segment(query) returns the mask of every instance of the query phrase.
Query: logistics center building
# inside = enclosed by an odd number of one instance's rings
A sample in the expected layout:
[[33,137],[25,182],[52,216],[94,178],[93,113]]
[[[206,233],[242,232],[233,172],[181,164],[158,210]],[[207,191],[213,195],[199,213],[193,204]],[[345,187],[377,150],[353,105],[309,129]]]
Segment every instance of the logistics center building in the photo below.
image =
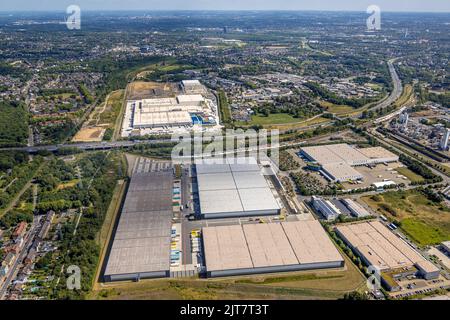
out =
[[205,218],[221,218],[266,215],[279,215],[281,207],[269,185],[259,166],[254,158],[232,158],[218,161],[197,160],[196,165],[197,181],[201,215]]
[[301,154],[308,160],[312,162],[317,163],[321,166],[321,171],[326,178],[331,181],[340,182],[362,180],[364,176],[352,167],[368,165],[375,165],[381,163],[395,162],[399,160],[399,157],[391,152],[381,147],[365,148],[355,148],[346,144],[337,144],[333,145],[327,145],[301,148]]
[[172,201],[173,175],[172,170],[165,170],[158,172],[151,172],[133,173],[114,238],[104,274],[105,281],[136,280],[143,278],[168,277],[170,273],[170,258],[171,226],[173,214]]
[[207,277],[216,277],[277,272],[330,268],[341,268],[344,264],[344,260],[335,247],[318,221],[302,221],[260,224],[250,224],[226,226],[206,227],[202,230],[207,273]]
[[433,279],[439,277],[439,270],[434,264],[427,260],[409,245],[387,229],[380,221],[371,221],[344,225],[339,225],[336,229],[338,235],[354,250],[355,250],[368,266],[375,266],[382,271],[386,271],[412,267],[416,267],[425,279]]

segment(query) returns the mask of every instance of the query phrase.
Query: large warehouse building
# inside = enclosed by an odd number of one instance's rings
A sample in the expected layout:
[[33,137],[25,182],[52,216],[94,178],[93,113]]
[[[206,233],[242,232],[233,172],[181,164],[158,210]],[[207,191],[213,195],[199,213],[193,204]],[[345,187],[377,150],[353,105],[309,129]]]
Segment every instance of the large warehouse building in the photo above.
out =
[[318,221],[305,221],[259,224],[251,224],[226,226],[208,227],[202,229],[207,274],[208,277],[215,277],[267,273],[343,267],[344,260],[335,247]]
[[170,262],[171,222],[173,214],[172,203],[173,171],[169,168],[162,168],[157,172],[148,172],[154,169],[145,163],[137,167],[139,172],[133,174],[114,238],[104,274],[105,281],[134,280],[145,278],[166,277],[170,275]]
[[221,218],[266,215],[279,215],[281,207],[274,195],[261,171],[261,169],[254,158],[232,158],[224,160],[220,163],[204,160],[200,160],[196,161],[197,180],[201,215],[205,218]]
[[391,152],[381,147],[365,148],[354,148],[346,144],[337,144],[333,145],[327,145],[301,148],[301,153],[305,158],[312,162],[315,162],[321,165],[323,175],[329,180],[337,182],[354,181],[363,179],[363,175],[353,168],[354,166],[373,165],[383,163],[395,162],[399,160],[399,157]]
[[218,112],[216,103],[208,93],[207,89],[197,80],[184,81],[177,87],[173,86],[171,90],[164,91],[160,88],[153,89],[151,94],[142,99],[135,97],[127,101],[122,129],[122,136],[126,137],[133,134],[167,133],[183,129],[191,129],[197,125],[207,125],[211,127],[219,124]]
[[436,279],[439,275],[439,269],[433,264],[427,260],[410,246],[391,232],[379,221],[372,221],[345,225],[341,225],[336,228],[338,234],[347,244],[353,248],[368,266],[377,266],[381,271],[402,270],[413,267],[416,267],[421,275],[426,279]]

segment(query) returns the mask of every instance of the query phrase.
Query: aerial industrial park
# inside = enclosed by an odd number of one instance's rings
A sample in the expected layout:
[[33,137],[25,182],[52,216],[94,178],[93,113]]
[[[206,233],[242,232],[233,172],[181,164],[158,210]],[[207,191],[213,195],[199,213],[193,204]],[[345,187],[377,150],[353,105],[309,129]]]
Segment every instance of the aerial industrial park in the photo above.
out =
[[83,11],[81,29],[72,30],[54,13],[0,13],[0,262],[0,300],[258,300],[449,300],[450,296],[450,176],[449,54],[448,14],[383,13],[382,29],[369,29],[366,12],[229,11],[219,12],[122,12],[97,14]]
[[198,80],[183,80],[178,86],[175,84],[170,85],[164,84],[149,84],[152,88],[148,97],[137,100],[128,100],[126,107],[121,136],[126,137],[136,135],[161,134],[170,134],[176,132],[181,132],[193,129],[202,130],[202,128],[209,127],[213,129],[220,129],[217,103],[213,94],[207,94],[207,88],[202,85]]

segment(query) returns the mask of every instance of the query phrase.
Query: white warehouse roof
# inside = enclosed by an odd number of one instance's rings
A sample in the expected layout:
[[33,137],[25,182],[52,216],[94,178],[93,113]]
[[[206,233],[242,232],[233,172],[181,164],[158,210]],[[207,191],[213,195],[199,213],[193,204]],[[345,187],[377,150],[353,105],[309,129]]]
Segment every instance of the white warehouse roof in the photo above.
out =
[[347,144],[336,144],[334,145],[327,145],[307,147],[301,149],[304,155],[313,160],[323,165],[342,163],[352,166],[356,166],[382,162],[391,162],[398,161],[398,156],[387,150],[381,147],[367,148],[355,148]]
[[196,161],[197,178],[201,212],[206,218],[213,217],[238,216],[277,214],[279,213],[280,207],[272,192],[255,159],[252,158],[246,162],[243,158],[237,158],[235,159],[228,159],[222,163],[212,160],[207,161],[201,160]]

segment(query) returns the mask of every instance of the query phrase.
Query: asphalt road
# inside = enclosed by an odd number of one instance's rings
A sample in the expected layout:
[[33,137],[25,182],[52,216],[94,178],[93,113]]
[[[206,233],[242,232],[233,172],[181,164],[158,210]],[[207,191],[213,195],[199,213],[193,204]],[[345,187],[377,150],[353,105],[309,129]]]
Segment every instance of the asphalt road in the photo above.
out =
[[185,206],[190,204],[190,187],[191,179],[189,173],[190,168],[183,168],[181,182],[182,198],[181,196],[183,209],[181,212],[181,217],[180,219],[181,223],[182,251],[183,256],[182,263],[183,265],[187,265],[192,264],[192,256],[191,247],[190,232],[192,229],[189,230],[189,222],[185,216],[191,213],[191,207],[187,208]]
[[392,104],[397,100],[399,99],[402,94],[403,90],[403,86],[395,68],[394,63],[397,59],[392,59],[387,62],[394,87],[393,90],[389,96],[378,104],[368,110],[372,110],[380,108],[385,108]]

